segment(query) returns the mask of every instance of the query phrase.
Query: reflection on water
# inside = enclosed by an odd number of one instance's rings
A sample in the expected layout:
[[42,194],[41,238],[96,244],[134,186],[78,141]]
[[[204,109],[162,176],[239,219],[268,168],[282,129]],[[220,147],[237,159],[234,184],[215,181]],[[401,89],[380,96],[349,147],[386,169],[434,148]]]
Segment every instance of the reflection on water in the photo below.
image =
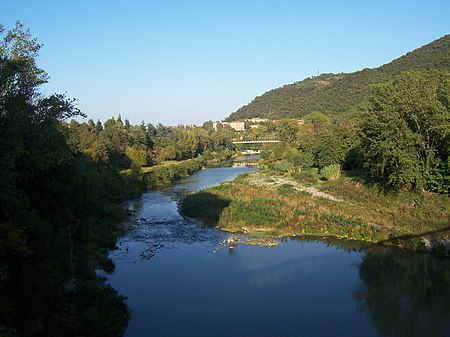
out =
[[384,249],[385,251],[369,252],[364,256],[360,267],[359,274],[363,284],[354,291],[354,297],[362,311],[368,313],[373,323],[381,334],[385,336],[450,336],[450,263],[448,259],[440,259],[429,255],[408,253],[394,250]]
[[135,210],[136,221],[111,255],[116,264],[116,271],[108,276],[109,282],[126,297],[133,316],[125,336],[367,336],[450,336],[450,310],[449,306],[450,268],[448,260],[350,241],[303,239],[283,239],[279,247],[265,247],[237,245],[231,254],[226,246],[220,244],[229,234],[197,225],[181,217],[177,211],[177,201],[180,193],[187,190],[198,190],[234,176],[249,169],[226,168],[202,171],[182,181],[172,188],[146,193],[140,200],[128,202],[127,207]]
[[414,253],[401,250],[397,248],[366,244],[358,242],[329,239],[328,242],[334,246],[352,252],[359,251],[363,253],[361,262],[358,267],[361,282],[353,291],[353,297],[358,304],[359,310],[369,316],[372,323],[381,336],[450,336],[450,259],[437,258],[429,254]]
[[165,192],[170,194],[174,191],[189,191],[193,192],[213,186],[219,184],[220,182],[233,180],[237,175],[254,171],[254,169],[244,167],[240,168],[219,168],[209,169],[198,172],[195,174],[179,181],[173,186],[165,190]]

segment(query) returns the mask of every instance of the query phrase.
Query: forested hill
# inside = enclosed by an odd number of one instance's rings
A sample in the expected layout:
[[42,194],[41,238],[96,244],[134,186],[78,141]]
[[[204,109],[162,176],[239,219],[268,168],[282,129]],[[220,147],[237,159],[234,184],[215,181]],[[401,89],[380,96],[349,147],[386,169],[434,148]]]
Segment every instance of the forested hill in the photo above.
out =
[[348,112],[367,97],[370,90],[371,85],[389,80],[405,70],[422,69],[450,68],[450,34],[449,34],[386,64],[380,67],[372,69],[367,68],[353,73],[327,74],[309,78],[271,90],[256,98],[251,102],[230,115],[227,120],[245,119],[255,117],[263,117],[273,119],[300,117],[314,111],[320,111],[331,117],[338,119],[342,118],[344,112]]

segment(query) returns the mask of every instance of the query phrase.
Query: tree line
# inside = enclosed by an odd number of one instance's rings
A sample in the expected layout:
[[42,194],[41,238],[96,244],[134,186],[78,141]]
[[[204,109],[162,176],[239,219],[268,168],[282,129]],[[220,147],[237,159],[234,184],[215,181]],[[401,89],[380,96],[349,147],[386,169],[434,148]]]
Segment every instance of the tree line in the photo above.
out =
[[107,269],[114,268],[105,255],[106,251],[114,247],[117,237],[122,230],[119,224],[125,214],[115,202],[118,198],[129,194],[130,182],[123,179],[116,170],[101,167],[88,156],[71,145],[66,120],[83,115],[77,108],[74,101],[60,94],[45,96],[39,93],[40,86],[47,81],[47,73],[36,65],[36,58],[41,47],[19,21],[12,30],[6,31],[1,25],[0,64],[0,310],[0,336],[120,336],[127,325],[129,314],[122,297],[95,274],[95,268],[102,266]]
[[450,74],[446,69],[440,70],[424,70],[406,71],[388,82],[373,86],[369,98],[350,114],[348,119],[337,123],[321,112],[311,112],[304,117],[305,124],[301,125],[295,120],[284,119],[277,124],[275,132],[282,143],[263,152],[262,157],[265,164],[286,171],[314,167],[322,170],[331,165],[337,165],[348,170],[359,170],[367,174],[368,182],[377,184],[386,191],[398,191],[405,189],[420,191],[425,190],[450,194]]
[[159,124],[155,126],[150,124],[131,125],[127,119],[123,122],[120,114],[117,119],[111,117],[102,124],[99,120],[96,123],[92,120],[82,123],[72,120],[67,125],[69,137],[69,143],[75,150],[85,154],[97,164],[105,166],[111,166],[121,170],[128,169],[138,170],[143,167],[148,167],[170,161],[179,161],[196,158],[200,155],[210,156],[232,150],[234,146],[232,142],[233,132],[228,129],[221,129],[216,132],[206,122],[204,127],[185,127],[181,125],[174,127],[170,127]]

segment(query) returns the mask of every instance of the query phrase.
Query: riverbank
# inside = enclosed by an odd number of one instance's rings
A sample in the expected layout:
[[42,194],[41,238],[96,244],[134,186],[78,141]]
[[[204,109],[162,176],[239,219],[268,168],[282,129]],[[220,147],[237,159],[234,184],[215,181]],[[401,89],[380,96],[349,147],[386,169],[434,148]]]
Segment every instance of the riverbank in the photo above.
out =
[[312,175],[302,174],[295,178],[288,176],[276,176],[269,172],[259,171],[236,178],[233,182],[221,184],[198,193],[186,196],[180,208],[184,215],[201,219],[205,223],[230,232],[242,232],[257,236],[331,236],[342,239],[355,240],[398,246],[413,250],[430,250],[439,254],[447,254],[450,234],[450,206],[448,196],[428,193],[420,194],[405,192],[395,195],[383,194],[375,188],[364,185],[354,178],[344,176],[335,181],[321,181]]
[[133,176],[135,180],[140,181],[142,186],[142,190],[150,190],[156,188],[165,186],[172,183],[181,178],[187,177],[207,167],[213,167],[218,166],[222,163],[228,161],[234,153],[230,151],[225,151],[221,153],[210,154],[209,156],[201,155],[195,158],[179,161],[168,161],[152,166],[139,168],[138,172],[134,172],[130,169],[122,171],[122,174],[128,176]]
[[198,158],[175,162],[166,163],[143,169],[141,178],[147,189],[157,188],[171,183],[178,179],[189,176],[198,171],[202,169],[206,164],[206,160],[199,156]]

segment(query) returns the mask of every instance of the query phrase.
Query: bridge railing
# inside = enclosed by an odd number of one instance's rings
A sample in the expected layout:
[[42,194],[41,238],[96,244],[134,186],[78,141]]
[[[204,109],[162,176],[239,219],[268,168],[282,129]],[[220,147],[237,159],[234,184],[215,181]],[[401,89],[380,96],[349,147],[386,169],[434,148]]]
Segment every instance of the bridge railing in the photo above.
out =
[[271,140],[247,140],[237,141],[233,141],[233,144],[253,144],[270,143],[278,143],[281,141],[277,140],[273,140],[273,139]]

